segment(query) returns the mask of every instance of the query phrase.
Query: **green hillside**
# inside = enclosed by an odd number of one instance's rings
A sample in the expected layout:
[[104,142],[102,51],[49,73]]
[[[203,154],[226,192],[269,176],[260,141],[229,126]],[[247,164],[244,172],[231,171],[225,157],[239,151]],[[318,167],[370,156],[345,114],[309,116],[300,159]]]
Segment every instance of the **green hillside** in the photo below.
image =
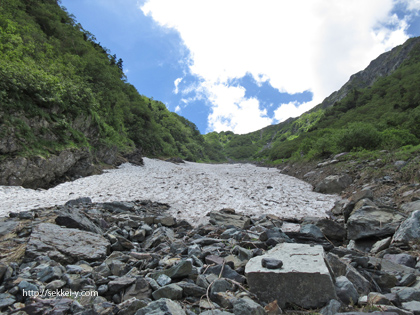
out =
[[382,55],[372,62],[368,68],[353,76],[343,88],[335,92],[322,103],[313,109],[297,118],[244,135],[236,135],[232,133],[213,133],[205,136],[207,142],[211,143],[215,147],[219,144],[223,149],[223,154],[226,159],[241,160],[262,160],[268,162],[287,159],[300,160],[304,159],[308,160],[324,158],[337,153],[347,151],[353,151],[398,150],[402,148],[408,150],[420,143],[420,38],[411,38],[404,44]]
[[178,115],[168,111],[164,104],[139,94],[135,88],[127,82],[123,70],[123,61],[97,42],[96,38],[86,30],[54,0],[2,0],[0,4],[0,161],[17,156],[48,156],[69,148],[88,148],[101,162],[103,153],[108,150],[116,150],[122,154],[141,148],[143,154],[151,156],[177,156],[191,160],[203,160],[207,158],[203,149],[204,138],[193,123]]

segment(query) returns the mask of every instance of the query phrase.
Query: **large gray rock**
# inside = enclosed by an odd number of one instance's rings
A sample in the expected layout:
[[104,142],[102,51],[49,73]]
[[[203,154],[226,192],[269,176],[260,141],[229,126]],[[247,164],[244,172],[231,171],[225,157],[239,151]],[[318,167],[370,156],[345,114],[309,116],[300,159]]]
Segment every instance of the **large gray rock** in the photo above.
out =
[[341,301],[347,305],[352,304],[357,304],[358,298],[359,300],[359,295],[356,289],[350,280],[348,279],[344,276],[339,276],[341,277],[336,278],[336,292]]
[[233,302],[233,313],[236,315],[265,315],[266,313],[263,307],[246,296],[245,298],[240,298]]
[[413,313],[415,315],[420,315],[420,302],[416,301],[412,301],[408,302],[402,303],[402,308]]
[[150,303],[145,307],[138,310],[135,314],[136,315],[186,315],[185,311],[182,308],[178,303],[170,300],[171,299],[162,298],[162,299]]
[[161,227],[155,230],[154,230],[153,234],[148,237],[142,244],[143,248],[146,249],[152,248],[157,246],[162,243],[166,242],[170,243],[174,242],[175,238],[175,234],[174,234],[173,230],[170,229],[166,227]]
[[249,227],[251,223],[250,218],[241,215],[233,214],[222,212],[213,211],[209,213],[210,219],[210,223],[211,223],[218,226],[234,226],[241,229],[244,229]]
[[406,242],[410,241],[419,240],[420,238],[420,210],[417,210],[412,213],[410,217],[403,222],[395,233],[393,238],[393,242]]
[[158,300],[162,298],[167,298],[173,300],[178,300],[182,298],[183,289],[179,286],[176,284],[170,284],[160,288],[152,293],[153,299]]
[[400,209],[404,212],[409,214],[415,211],[420,210],[420,200],[416,200],[418,201],[409,202],[401,205]]
[[[294,304],[304,308],[317,308],[325,306],[332,299],[337,299],[333,282],[327,266],[324,260],[324,252],[322,246],[313,246],[302,244],[281,243],[264,255],[255,257],[250,260],[246,266],[245,272],[251,292],[257,295],[260,300],[268,303],[277,300],[281,308],[288,304]],[[262,258],[273,258],[283,261],[283,267],[280,269],[269,269],[262,267]]]
[[351,184],[353,180],[352,179],[349,175],[345,174],[346,175],[332,175],[327,177],[319,183],[316,186],[314,190],[317,192],[328,194],[336,194],[340,193]]
[[375,237],[382,237],[392,235],[396,230],[400,224],[405,218],[403,215],[395,211],[387,209],[379,209],[374,203],[368,199],[363,199],[356,204],[355,209],[352,213],[347,222],[347,235],[348,239],[355,240],[374,236]]
[[66,208],[60,212],[55,221],[59,225],[64,226],[68,228],[74,228],[82,230],[88,231],[99,234],[102,234],[102,230],[87,218],[79,209],[73,208]]
[[193,267],[191,261],[187,260],[182,260],[176,265],[175,265],[168,269],[156,272],[150,275],[152,279],[156,280],[163,274],[171,278],[172,279],[178,279],[186,277],[192,273]]
[[75,175],[86,176],[94,173],[95,169],[92,163],[92,156],[87,149],[67,149],[62,151],[57,155],[52,155],[48,158],[44,158],[39,156],[25,157],[18,157],[7,159],[0,163],[0,185],[21,186],[29,188],[47,188],[51,183],[59,179],[65,175]]
[[74,263],[80,260],[93,261],[104,259],[108,253],[110,246],[109,241],[100,235],[75,229],[62,228],[54,224],[48,223],[42,223],[34,228],[26,249],[26,258],[30,259],[34,259],[39,256],[47,256],[56,261],[65,264],[69,264]]

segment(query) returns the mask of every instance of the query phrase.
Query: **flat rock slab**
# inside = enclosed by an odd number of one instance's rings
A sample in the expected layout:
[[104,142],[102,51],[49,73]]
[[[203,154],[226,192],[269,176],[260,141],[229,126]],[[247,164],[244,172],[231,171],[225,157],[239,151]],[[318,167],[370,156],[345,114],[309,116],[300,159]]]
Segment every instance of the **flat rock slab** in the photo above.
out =
[[[326,305],[332,299],[337,299],[333,282],[327,266],[324,260],[324,252],[323,247],[318,245],[314,246],[303,244],[282,243],[278,245],[264,255],[253,258],[248,262],[245,268],[246,277],[252,293],[256,294],[260,300],[269,303],[276,300],[281,308],[288,306],[296,305],[306,309],[311,308],[319,308]],[[269,269],[262,267],[262,259],[271,258],[283,261],[283,265],[281,269]]]
[[35,227],[32,233],[26,249],[26,258],[33,259],[39,256],[45,255],[58,262],[66,264],[74,263],[80,260],[93,261],[104,259],[108,253],[110,245],[109,241],[100,235],[85,231],[81,231],[77,229],[66,228],[62,228],[54,224],[48,223],[42,223]]

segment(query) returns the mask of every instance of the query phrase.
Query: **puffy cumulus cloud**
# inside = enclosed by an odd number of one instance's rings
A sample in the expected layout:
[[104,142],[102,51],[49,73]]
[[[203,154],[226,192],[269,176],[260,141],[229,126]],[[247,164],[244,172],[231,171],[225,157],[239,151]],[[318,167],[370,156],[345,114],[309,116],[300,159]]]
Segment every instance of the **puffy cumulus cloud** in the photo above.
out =
[[[209,123],[210,130],[230,129],[236,132],[248,132],[291,116],[297,115],[321,102],[327,96],[342,86],[352,74],[366,67],[372,59],[393,47],[404,42],[408,37],[405,32],[408,24],[391,13],[398,1],[406,1],[413,10],[419,6],[418,0],[334,0],[228,0],[149,0],[140,7],[144,14],[150,16],[163,27],[177,29],[185,45],[190,51],[189,72],[198,77],[212,108]],[[260,109],[260,104],[256,98],[246,99],[238,87],[227,85],[230,80],[242,77],[249,72],[257,82],[269,81],[272,86],[280,91],[292,94],[309,90],[313,92],[313,101],[303,104],[292,103],[286,104],[274,104],[278,107],[273,118],[267,117],[266,111]]]
[[245,98],[245,88],[238,86],[234,87],[223,84],[208,84],[205,91],[208,100],[212,105],[212,112],[208,118],[209,125],[208,127],[208,131],[217,130],[215,131],[231,130],[239,134],[245,133],[262,128],[272,123],[272,119],[267,117],[267,111],[260,109],[258,100],[254,98]]

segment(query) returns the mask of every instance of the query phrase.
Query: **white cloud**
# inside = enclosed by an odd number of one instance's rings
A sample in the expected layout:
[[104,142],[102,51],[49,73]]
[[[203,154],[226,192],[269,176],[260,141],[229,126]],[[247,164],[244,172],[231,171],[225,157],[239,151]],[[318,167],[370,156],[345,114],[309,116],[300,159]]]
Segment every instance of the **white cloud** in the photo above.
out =
[[398,0],[402,3],[406,5],[408,10],[413,11],[420,11],[420,0]]
[[178,113],[181,111],[181,108],[178,104],[175,109],[175,112]]
[[174,88],[174,93],[177,94],[178,94],[179,90],[178,87],[181,82],[183,78],[177,78],[174,82],[175,90]]
[[[345,83],[352,74],[361,70],[380,54],[405,41],[408,37],[405,32],[408,24],[391,14],[396,0],[334,0],[289,0],[285,1],[271,0],[148,0],[141,8],[145,15],[149,15],[163,27],[177,29],[185,45],[190,50],[189,71],[200,79],[201,91],[207,96],[213,110],[209,118],[209,129],[218,131],[230,129],[236,132],[250,132],[266,125],[311,108]],[[257,82],[269,81],[272,86],[282,92],[297,93],[309,90],[313,92],[313,101],[299,106],[284,104],[275,111],[275,117],[268,118],[265,111],[259,109],[258,100],[245,98],[243,91],[239,93],[236,87],[226,85],[229,80],[242,77],[249,72]],[[420,6],[418,0],[398,0],[406,2],[413,10]]]
[[217,131],[228,130],[232,130],[236,133],[241,134],[250,132],[250,129],[255,130],[262,128],[272,123],[272,119],[268,118],[266,110],[260,110],[258,100],[254,98],[245,98],[245,89],[242,87],[231,87],[224,84],[209,84],[206,89],[208,101],[213,104],[212,111],[208,119],[209,122],[208,131],[217,130]]

